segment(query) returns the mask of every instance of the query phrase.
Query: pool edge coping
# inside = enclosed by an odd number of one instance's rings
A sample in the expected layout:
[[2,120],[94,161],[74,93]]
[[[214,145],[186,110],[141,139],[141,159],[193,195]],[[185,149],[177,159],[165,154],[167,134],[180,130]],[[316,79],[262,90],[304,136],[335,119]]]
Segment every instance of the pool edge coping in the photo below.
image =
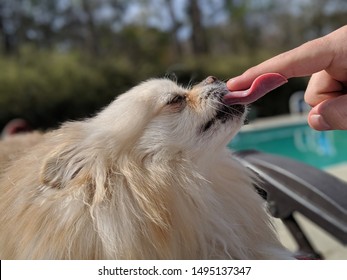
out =
[[282,115],[273,117],[259,118],[250,122],[250,123],[245,125],[241,128],[240,132],[253,131],[265,129],[269,129],[281,126],[281,127],[307,123],[307,114],[291,114],[287,115]]

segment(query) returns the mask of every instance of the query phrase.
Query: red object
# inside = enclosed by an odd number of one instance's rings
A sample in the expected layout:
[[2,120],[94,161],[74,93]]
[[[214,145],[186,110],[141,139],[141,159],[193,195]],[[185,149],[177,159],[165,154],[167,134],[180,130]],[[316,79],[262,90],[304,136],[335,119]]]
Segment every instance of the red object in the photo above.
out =
[[3,129],[2,134],[2,136],[7,136],[25,132],[28,132],[32,130],[28,122],[22,119],[14,119],[9,122],[6,125]]

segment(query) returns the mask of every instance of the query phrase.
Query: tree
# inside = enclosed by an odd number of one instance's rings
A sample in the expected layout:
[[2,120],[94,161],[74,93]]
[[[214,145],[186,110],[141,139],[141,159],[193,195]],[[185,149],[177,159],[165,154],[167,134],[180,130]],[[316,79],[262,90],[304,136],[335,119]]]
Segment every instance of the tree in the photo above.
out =
[[182,55],[182,48],[178,33],[179,29],[181,28],[182,24],[178,19],[176,15],[175,10],[173,3],[173,0],[165,0],[169,13],[172,22],[172,26],[169,31],[170,34],[172,39],[174,52],[175,56],[177,57]]
[[199,5],[198,0],[192,0],[187,2],[187,11],[188,17],[190,21],[191,27],[191,37],[192,47],[193,53],[198,55],[205,54],[208,52],[208,48],[205,29],[202,22],[202,18],[203,18],[201,10]]

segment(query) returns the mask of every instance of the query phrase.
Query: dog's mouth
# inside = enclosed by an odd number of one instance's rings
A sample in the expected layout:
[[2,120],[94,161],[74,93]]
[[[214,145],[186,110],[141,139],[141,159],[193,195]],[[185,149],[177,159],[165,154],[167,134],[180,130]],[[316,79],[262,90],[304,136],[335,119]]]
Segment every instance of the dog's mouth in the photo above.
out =
[[225,83],[211,76],[209,77],[199,84],[202,88],[203,93],[203,97],[207,102],[207,106],[212,106],[215,110],[215,114],[201,127],[201,131],[204,132],[210,129],[214,124],[218,122],[223,124],[230,120],[235,119],[241,119],[245,113],[246,109],[246,105],[242,104],[228,104],[227,100],[225,97],[229,92]]

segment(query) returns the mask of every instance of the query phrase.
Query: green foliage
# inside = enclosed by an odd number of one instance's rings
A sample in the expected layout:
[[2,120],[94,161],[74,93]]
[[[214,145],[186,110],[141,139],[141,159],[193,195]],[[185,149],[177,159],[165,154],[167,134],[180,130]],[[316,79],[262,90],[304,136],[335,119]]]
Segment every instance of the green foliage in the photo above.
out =
[[[0,112],[0,127],[13,118],[21,117],[26,119],[35,127],[44,128],[56,126],[62,121],[87,117],[94,114],[118,95],[143,80],[154,77],[172,76],[183,85],[193,85],[211,74],[223,80],[240,74],[248,68],[278,53],[294,47],[308,40],[325,34],[346,23],[347,3],[342,0],[334,0],[282,1],[278,3],[274,1],[237,0],[210,1],[183,1],[181,6],[172,0],[159,1],[149,0],[133,1],[118,0],[52,1],[44,0],[0,1]],[[289,96],[295,91],[304,89],[308,81],[296,78],[252,105],[259,117],[287,113]]]
[[[10,119],[19,117],[27,119],[36,128],[45,128],[54,127],[65,120],[85,118],[94,114],[109,103],[119,94],[124,92],[139,82],[152,77],[160,77],[174,75],[180,84],[187,85],[193,85],[210,75],[216,76],[222,80],[238,75],[255,63],[263,60],[271,56],[271,54],[258,53],[251,56],[247,54],[238,56],[226,55],[203,56],[197,59],[192,56],[188,56],[178,61],[172,61],[164,56],[147,58],[118,56],[96,57],[71,52],[61,53],[54,51],[39,51],[31,47],[27,46],[20,50],[17,56],[0,56],[0,69],[4,69],[0,73],[0,123],[1,127]],[[287,101],[292,92],[305,87],[303,80],[295,80],[277,90],[281,94],[275,94],[264,97],[254,105],[257,109],[259,116],[266,116],[288,112]]]
[[0,76],[0,124],[2,125],[12,118],[17,117],[22,117],[28,120],[33,126],[44,128],[54,126],[58,123],[70,119],[82,118],[94,113],[103,106],[110,102],[114,97],[132,85],[136,79],[131,78],[132,73],[121,62],[119,67],[116,58],[104,60],[93,59],[72,53],[60,53],[49,51],[35,51],[31,48],[24,48],[17,57],[0,57],[0,69],[4,69]]

